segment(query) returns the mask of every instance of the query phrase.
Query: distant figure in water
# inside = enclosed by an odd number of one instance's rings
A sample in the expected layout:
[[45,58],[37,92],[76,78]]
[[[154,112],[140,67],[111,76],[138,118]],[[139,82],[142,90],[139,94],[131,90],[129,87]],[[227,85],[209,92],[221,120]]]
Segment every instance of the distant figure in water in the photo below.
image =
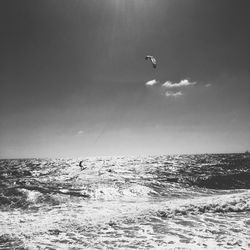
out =
[[81,161],[80,160],[79,165],[81,169],[81,171],[87,169],[85,168],[87,167],[82,165],[83,161]]

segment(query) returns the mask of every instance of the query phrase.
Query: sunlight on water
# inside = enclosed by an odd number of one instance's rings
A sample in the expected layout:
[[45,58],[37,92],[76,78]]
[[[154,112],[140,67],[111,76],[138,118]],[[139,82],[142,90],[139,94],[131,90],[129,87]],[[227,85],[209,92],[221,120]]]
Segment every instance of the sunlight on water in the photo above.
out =
[[198,156],[165,156],[129,158],[87,158],[82,160],[87,169],[82,171],[78,165],[79,161],[72,159],[45,160],[41,159],[21,160],[0,160],[1,168],[0,176],[2,190],[0,196],[1,201],[0,222],[0,249],[131,249],[249,249],[250,243],[250,202],[249,179],[244,177],[249,176],[249,159],[239,155],[202,155]]

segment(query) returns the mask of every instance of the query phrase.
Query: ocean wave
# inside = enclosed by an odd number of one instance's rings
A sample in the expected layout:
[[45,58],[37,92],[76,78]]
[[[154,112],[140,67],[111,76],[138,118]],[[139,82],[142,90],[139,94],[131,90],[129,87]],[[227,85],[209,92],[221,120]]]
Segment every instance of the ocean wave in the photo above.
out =
[[0,249],[5,250],[9,250],[14,249],[18,250],[23,250],[27,249],[24,244],[22,240],[15,236],[13,237],[12,235],[8,234],[2,234],[4,235],[0,235]]
[[250,172],[241,172],[239,173],[230,173],[226,175],[224,174],[207,176],[203,176],[189,177],[183,180],[188,184],[193,185],[194,185],[205,188],[218,189],[250,189]]
[[2,209],[15,208],[26,208],[32,206],[36,203],[52,205],[72,199],[113,200],[151,199],[156,197],[161,198],[180,198],[184,197],[189,198],[206,194],[210,195],[219,190],[250,189],[250,159],[240,154],[232,155],[195,155],[144,157],[131,158],[127,157],[119,158],[112,157],[108,158],[89,159],[87,158],[82,161],[85,168],[82,172],[79,166],[79,161],[75,159],[68,160],[64,159],[32,159],[0,160],[0,200]]
[[[243,224],[249,223],[249,219],[246,214],[242,222],[234,218],[242,218],[238,215],[250,211],[250,192],[246,191],[237,194],[221,195],[190,199],[177,199],[159,202],[137,202],[131,203],[115,201],[83,201],[79,203],[63,204],[56,206],[52,209],[44,209],[34,212],[25,213],[19,210],[11,212],[0,212],[0,227],[7,237],[3,238],[8,242],[8,236],[13,235],[9,240],[10,241],[18,240],[23,242],[28,249],[38,249],[46,246],[57,249],[62,248],[69,243],[72,247],[79,248],[83,247],[86,249],[125,249],[136,247],[139,249],[158,249],[157,246],[162,246],[162,249],[178,249],[181,245],[183,249],[215,249],[218,245],[227,249],[235,249],[239,247],[246,250],[244,242],[247,238],[247,231]],[[239,227],[240,231],[234,231]],[[234,223],[238,223],[236,227]]]
[[228,195],[224,195],[196,198],[194,199],[174,201],[173,203],[169,202],[163,208],[153,212],[153,214],[163,218],[167,218],[175,216],[179,216],[192,214],[215,213],[243,212],[250,211],[250,192],[244,192],[242,193],[232,194]]

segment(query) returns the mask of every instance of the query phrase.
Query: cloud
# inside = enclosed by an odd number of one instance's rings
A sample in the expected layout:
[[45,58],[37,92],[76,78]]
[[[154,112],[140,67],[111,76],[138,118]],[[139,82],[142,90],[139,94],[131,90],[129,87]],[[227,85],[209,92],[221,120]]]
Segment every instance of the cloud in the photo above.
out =
[[165,96],[170,97],[171,96],[176,97],[181,96],[184,94],[180,91],[176,92],[168,91],[165,93]]
[[145,83],[145,85],[150,86],[152,86],[158,83],[158,81],[154,79],[155,80],[151,80]]
[[81,135],[85,133],[84,132],[83,130],[79,130],[77,133],[77,135]]
[[[153,88],[154,89],[158,90],[162,94],[163,94],[167,97],[174,97],[176,98],[182,96],[184,93],[181,91],[170,91],[171,89],[178,88],[186,87],[191,86],[196,84],[196,82],[191,82],[187,79],[184,79],[177,83],[174,83],[170,81],[166,81],[166,82]],[[161,82],[155,79],[153,80],[151,80],[145,83],[146,86],[154,86],[159,83],[161,83]],[[211,86],[209,85],[210,86],[205,86],[207,87]]]
[[206,86],[204,87],[208,87],[207,88],[212,86],[213,85],[209,83],[204,85]]
[[161,85],[164,87],[167,88],[174,88],[185,87],[189,86],[194,85],[197,83],[195,82],[190,82],[186,79],[182,80],[178,83],[173,83],[169,81],[167,81]]

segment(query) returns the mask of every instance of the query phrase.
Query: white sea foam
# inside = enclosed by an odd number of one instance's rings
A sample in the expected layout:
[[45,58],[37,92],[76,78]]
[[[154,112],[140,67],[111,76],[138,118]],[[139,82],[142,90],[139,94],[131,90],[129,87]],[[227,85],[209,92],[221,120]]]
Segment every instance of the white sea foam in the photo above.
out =
[[[5,212],[0,212],[0,233],[13,235],[22,239],[25,244],[33,249],[39,249],[35,247],[51,244],[58,250],[63,239],[70,244],[71,241],[76,248],[79,241],[87,247],[94,248],[99,245],[104,247],[126,249],[126,247],[132,246],[138,244],[138,249],[149,248],[175,249],[179,247],[186,249],[247,249],[247,243],[250,239],[248,233],[250,228],[243,225],[248,222],[245,215],[250,209],[250,192],[247,191],[239,194],[223,195],[211,197],[204,197],[200,199],[184,200],[176,200],[150,203],[145,201],[137,202],[101,201],[83,201],[77,204],[71,203],[55,207],[51,210],[43,210],[27,213],[21,211]],[[235,231],[236,227],[240,228],[239,232]],[[232,216],[227,216],[226,213],[232,213]],[[238,216],[242,220],[235,220]],[[29,243],[31,238],[33,243]],[[76,243],[73,239],[78,239]],[[218,235],[224,236],[218,238]],[[33,245],[35,241],[37,246]],[[57,243],[52,244],[53,241]]]
[[[54,249],[162,249],[249,249],[250,243],[250,191],[232,189],[229,184],[230,189],[224,190],[201,188],[197,187],[197,182],[191,185],[185,181],[204,177],[208,179],[216,180],[221,177],[226,178],[235,165],[235,156],[229,157],[233,165],[225,165],[224,171],[220,156],[168,156],[153,157],[121,158],[103,158],[83,159],[86,169],[81,171],[78,161],[72,159],[44,160],[24,161],[21,165],[27,172],[23,172],[18,167],[19,161],[13,161],[16,167],[14,172],[12,168],[2,171],[2,180],[6,181],[6,186],[0,197],[6,204],[0,212],[0,249],[8,249],[6,244],[12,244],[12,248],[21,247],[32,250],[49,248]],[[238,172],[232,174],[233,178],[237,178],[239,173],[246,171],[247,161],[243,164]],[[237,185],[242,179],[243,187],[248,184],[244,177],[235,181]],[[15,174],[23,178],[15,178]],[[15,180],[16,186],[10,182]],[[223,162],[228,157],[223,156]]]

